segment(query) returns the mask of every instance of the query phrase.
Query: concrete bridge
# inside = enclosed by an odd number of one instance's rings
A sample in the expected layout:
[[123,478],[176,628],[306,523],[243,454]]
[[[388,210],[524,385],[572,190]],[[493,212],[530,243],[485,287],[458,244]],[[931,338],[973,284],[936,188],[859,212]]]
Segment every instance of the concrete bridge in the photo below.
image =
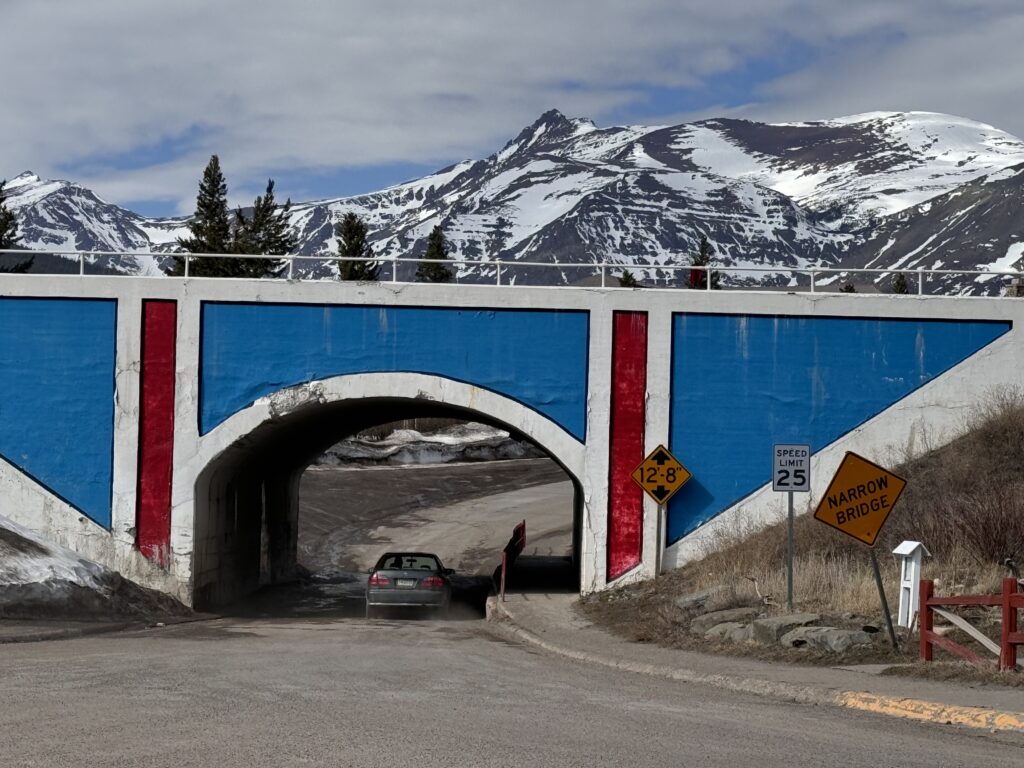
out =
[[[654,575],[694,557],[716,531],[771,518],[782,506],[769,487],[772,442],[810,442],[815,491],[820,493],[844,451],[855,450],[882,462],[950,440],[971,409],[995,387],[1020,384],[1024,350],[1015,324],[1024,318],[1024,302],[1007,299],[754,292],[379,284],[156,278],[3,275],[0,286],[0,513],[132,578],[194,604],[212,605],[240,596],[263,580],[287,579],[295,566],[299,477],[308,464],[331,443],[365,427],[407,417],[450,415],[498,424],[531,439],[563,467],[575,485],[575,549],[584,593]],[[659,443],[665,443],[695,475],[668,507],[664,521],[628,476],[636,464]]]

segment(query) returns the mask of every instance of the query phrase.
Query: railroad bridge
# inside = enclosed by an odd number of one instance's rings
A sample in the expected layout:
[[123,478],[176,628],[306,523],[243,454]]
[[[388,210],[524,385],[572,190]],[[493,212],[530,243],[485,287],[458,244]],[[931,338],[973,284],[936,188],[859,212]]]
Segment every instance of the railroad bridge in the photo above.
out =
[[[844,451],[854,450],[882,462],[953,438],[964,417],[994,389],[1020,384],[1024,352],[1016,326],[1024,317],[1024,303],[1010,299],[769,292],[396,284],[132,277],[3,275],[0,283],[0,513],[126,575],[191,603],[216,604],[239,596],[263,581],[288,578],[295,566],[299,476],[314,458],[338,439],[372,425],[418,416],[448,415],[496,424],[533,441],[563,467],[575,486],[575,546],[582,592],[646,578],[691,559],[718,530],[772,518],[781,504],[769,486],[773,442],[811,444],[814,499],[819,497]],[[662,513],[628,476],[646,453],[663,442],[694,475]]]

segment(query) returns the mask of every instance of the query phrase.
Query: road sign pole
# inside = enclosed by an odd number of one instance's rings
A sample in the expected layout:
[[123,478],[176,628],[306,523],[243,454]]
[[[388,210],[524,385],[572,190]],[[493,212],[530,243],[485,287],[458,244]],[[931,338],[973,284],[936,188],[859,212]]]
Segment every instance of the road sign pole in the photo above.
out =
[[887,627],[891,643],[894,650],[898,650],[898,644],[893,625],[890,611],[881,578],[879,566],[874,548],[869,549],[874,576],[886,622]]
[[666,509],[665,504],[658,504],[657,511],[656,538],[656,569],[655,576],[661,575],[664,553],[665,529]]
[[793,610],[793,571],[794,549],[794,492],[790,491],[788,494],[788,530],[787,553],[787,609],[792,612]]

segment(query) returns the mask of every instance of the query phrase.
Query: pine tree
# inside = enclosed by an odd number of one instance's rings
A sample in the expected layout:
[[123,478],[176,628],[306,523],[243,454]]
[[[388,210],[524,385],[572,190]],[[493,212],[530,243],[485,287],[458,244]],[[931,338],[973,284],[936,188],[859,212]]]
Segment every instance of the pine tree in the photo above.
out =
[[238,253],[276,255],[285,255],[290,253],[296,248],[296,240],[289,230],[290,198],[279,210],[274,195],[274,179],[268,179],[265,195],[255,197],[251,218],[246,219],[240,210],[236,211],[236,217],[233,235],[233,250]]
[[901,271],[895,275],[892,281],[892,291],[896,294],[909,294],[909,287],[905,276]]
[[377,281],[380,265],[373,260],[373,253],[367,237],[367,227],[355,212],[348,212],[335,227],[335,233],[339,240],[337,256],[342,257],[338,259],[339,279],[347,281]]
[[[296,240],[289,230],[290,198],[279,210],[274,195],[274,181],[269,178],[265,194],[255,198],[251,217],[246,217],[241,208],[236,209],[231,231],[231,249],[234,253],[252,255],[287,255],[296,248]],[[271,260],[247,259],[236,259],[238,269],[246,273],[238,276],[261,277],[280,271],[283,266]]]
[[19,238],[18,233],[18,226],[15,214],[6,207],[6,201],[7,193],[5,192],[6,180],[0,181],[0,249],[11,249],[16,245]]
[[[188,226],[192,237],[178,239],[178,245],[188,253],[227,254],[233,251],[232,225],[229,218],[227,198],[227,185],[221,170],[218,155],[212,155],[201,180],[197,197],[195,213]],[[189,263],[189,275],[211,277],[250,277],[241,259],[195,259]],[[185,257],[176,256],[170,275],[184,275]]]
[[[695,267],[710,267],[714,251],[706,236],[702,234],[698,247],[698,252],[692,259],[691,264]],[[690,288],[707,289],[709,273],[708,269],[691,269],[689,279]],[[711,271],[711,288],[717,290],[720,286],[720,273]]]
[[416,280],[422,282],[444,283],[450,281],[453,276],[452,271],[442,262],[447,260],[449,256],[448,245],[440,226],[435,226],[428,236],[426,252],[423,258],[432,261],[424,261],[419,263],[416,273]]
[[625,270],[619,275],[618,279],[620,287],[629,288],[636,288],[641,287],[635,276],[629,270]]
[[[6,180],[2,180],[0,184],[0,250],[15,249],[20,238],[18,234],[18,225],[16,215],[6,207],[7,192],[5,192]],[[0,273],[21,273],[28,272],[34,262],[34,256],[8,265],[0,265]]]

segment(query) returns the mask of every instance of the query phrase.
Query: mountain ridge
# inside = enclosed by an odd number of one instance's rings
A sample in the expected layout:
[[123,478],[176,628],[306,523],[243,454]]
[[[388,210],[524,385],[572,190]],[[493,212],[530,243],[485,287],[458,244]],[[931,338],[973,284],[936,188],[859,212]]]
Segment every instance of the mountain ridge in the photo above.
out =
[[[523,283],[575,282],[594,275],[593,263],[604,261],[630,270],[648,284],[681,282],[685,271],[666,268],[686,264],[703,235],[714,245],[717,265],[763,271],[728,275],[726,281],[738,284],[792,285],[791,267],[970,269],[997,264],[1002,270],[1024,236],[1024,223],[1012,215],[1024,202],[1024,141],[988,125],[953,116],[924,112],[876,112],[813,122],[765,123],[723,117],[676,125],[597,127],[593,122],[550,109],[487,158],[461,161],[426,176],[366,194],[292,204],[291,223],[302,255],[328,255],[334,248],[333,224],[351,210],[366,220],[376,253],[384,260],[422,255],[429,230],[440,224],[457,258],[502,260],[505,279]],[[8,205],[18,214],[26,246],[34,248],[143,252],[119,271],[157,273],[187,225],[187,217],[154,220],[112,205],[80,185],[21,174],[10,182]],[[955,293],[993,293],[1001,283],[936,276],[932,281]],[[461,267],[460,281],[493,281],[496,264]],[[327,259],[304,264],[299,273],[330,278],[337,268]],[[516,262],[566,262],[566,268],[515,267]],[[399,265],[399,279],[411,279],[416,265]],[[884,289],[891,275],[873,281]]]

